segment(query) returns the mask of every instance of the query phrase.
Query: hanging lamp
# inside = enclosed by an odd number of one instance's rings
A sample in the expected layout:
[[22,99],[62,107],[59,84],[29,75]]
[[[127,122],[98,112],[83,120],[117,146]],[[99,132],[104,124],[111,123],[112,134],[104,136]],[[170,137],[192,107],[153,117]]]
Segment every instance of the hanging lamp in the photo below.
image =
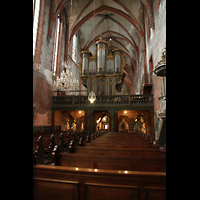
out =
[[[92,90],[89,94],[88,97],[88,101],[89,99],[90,103],[94,103],[95,99],[96,101],[96,96],[94,92],[93,93],[94,89],[94,85],[93,82],[94,84],[93,79],[93,65],[94,61],[92,64]],[[94,1],[94,9],[93,24],[93,30],[94,30],[94,26],[95,12],[95,0]],[[93,32],[93,46],[94,44],[94,31]]]
[[96,96],[94,92],[92,91],[91,91],[88,96],[88,101],[89,99],[90,103],[92,103],[96,100]]

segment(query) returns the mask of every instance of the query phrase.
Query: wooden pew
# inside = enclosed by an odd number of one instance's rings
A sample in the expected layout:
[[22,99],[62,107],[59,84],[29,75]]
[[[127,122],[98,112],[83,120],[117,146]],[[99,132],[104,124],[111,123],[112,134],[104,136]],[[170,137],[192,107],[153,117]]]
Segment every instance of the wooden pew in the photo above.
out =
[[66,153],[60,153],[59,148],[56,144],[52,152],[52,166],[34,165],[33,170],[34,181],[33,188],[33,199],[66,199],[89,199],[87,200],[93,199],[98,200],[103,199],[113,199],[117,200],[126,199],[126,200],[133,199],[142,200],[159,199],[166,200],[166,155],[161,153],[158,149],[154,148],[144,140],[140,141],[139,142],[138,135],[117,135],[112,133],[108,133],[82,146],[76,146],[76,154]]
[[43,140],[42,136],[37,137],[39,138],[33,138],[33,164],[40,164],[44,163],[44,151]]
[[[89,154],[89,155],[77,153],[72,155],[73,154],[65,153],[61,153],[61,166],[74,167],[78,167],[106,169],[126,170],[139,171],[166,171],[166,158],[163,156],[142,156],[144,157],[138,156],[131,156],[127,157],[121,156],[117,156],[93,155]],[[96,166],[98,167],[93,167]]]
[[60,152],[64,152],[64,143],[63,132],[62,134],[61,132],[59,137],[57,136],[53,137],[55,138],[55,143],[59,146],[60,150]]
[[54,135],[53,133],[50,137],[48,136],[43,136],[44,153],[44,157],[49,158],[51,158],[52,151],[55,145]]
[[83,199],[92,200],[120,200],[124,199],[129,200],[150,200],[154,199],[159,200],[166,200],[166,172],[143,172],[123,170],[111,170],[95,169],[91,169],[72,167],[55,166],[35,165],[33,168],[33,200],[42,200],[46,199],[51,200],[57,199],[80,200],[85,200]]
[[84,146],[85,144],[84,138],[82,137],[80,137],[79,142],[79,146]]
[[60,157],[61,157],[60,153],[60,149],[59,145],[55,145],[53,150],[52,153],[52,166],[57,166],[61,165],[60,160],[61,162]]
[[91,133],[91,140],[95,140],[96,137],[94,133]]
[[91,132],[90,134],[86,136],[86,140],[84,141],[88,142],[91,142]]
[[163,153],[166,154],[166,143],[164,143],[164,148],[159,151]]
[[153,143],[153,147],[159,149],[160,144],[159,146],[159,140],[155,140]]
[[135,149],[143,148],[141,149],[146,148],[152,148],[152,145],[147,144],[143,145],[129,145],[123,144],[123,145],[116,143],[117,144],[103,143],[95,143],[93,142],[94,140],[90,143],[87,143],[87,146],[94,147],[98,147],[96,148],[101,147],[102,147],[102,145],[106,148],[118,148],[122,149],[127,148],[137,148]]
[[[64,140],[64,136],[62,132],[54,132],[56,133],[50,132],[42,132],[42,135],[41,136],[46,139],[47,138],[53,137],[52,138],[54,140],[53,143],[56,143],[54,145],[56,144],[60,146],[60,151],[63,152],[64,152],[64,142],[65,144]],[[33,138],[38,137],[37,133],[35,134],[33,134]],[[46,146],[48,146],[48,144],[49,140],[47,139],[48,140],[44,142],[46,142]],[[46,147],[47,149],[49,148],[47,147]],[[39,133],[41,133],[40,131]],[[53,133],[53,136],[52,135]],[[51,141],[50,142],[51,144]]]
[[87,145],[83,147],[76,147],[76,154],[72,156],[68,154],[61,154],[61,166],[80,167],[92,168],[111,169],[116,169],[120,170],[122,169],[144,171],[166,171],[166,156],[160,153],[159,149],[152,148],[152,146],[137,136],[131,135],[134,139],[133,144],[129,143],[131,137],[124,138],[122,134],[110,140],[108,135],[106,139],[103,135],[103,137],[99,138],[92,143],[87,143]]
[[76,153],[91,154],[95,155],[114,156],[122,156],[126,157],[133,156],[150,156],[148,157],[159,156],[166,157],[165,155],[161,154],[161,153],[158,149],[152,148],[107,148],[103,146],[104,147],[97,147],[86,146],[82,147],[76,147]]
[[74,139],[72,139],[69,144],[69,149],[68,147],[69,153],[74,153],[76,148],[75,146],[75,142]]

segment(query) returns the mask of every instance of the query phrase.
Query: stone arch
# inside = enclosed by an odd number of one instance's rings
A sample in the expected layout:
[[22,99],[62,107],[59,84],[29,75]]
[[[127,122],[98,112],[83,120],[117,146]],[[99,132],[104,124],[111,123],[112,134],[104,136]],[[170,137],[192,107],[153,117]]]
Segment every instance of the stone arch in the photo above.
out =
[[[126,121],[126,118],[122,118],[121,122],[119,124],[119,132],[128,132],[129,130],[129,122]],[[129,119],[128,116],[127,118]]]
[[[123,18],[129,22],[136,30],[140,38],[142,44],[143,50],[145,50],[145,46],[144,35],[136,19],[135,18],[133,19],[127,14],[121,11],[111,7],[106,6],[102,6],[102,7],[96,9],[95,12],[96,14],[100,13],[104,11],[107,11],[115,14]],[[70,43],[75,33],[79,30],[82,25],[92,17],[93,17],[93,11],[86,16],[75,26],[74,27],[71,33],[69,42]],[[68,47],[71,45],[69,43]]]

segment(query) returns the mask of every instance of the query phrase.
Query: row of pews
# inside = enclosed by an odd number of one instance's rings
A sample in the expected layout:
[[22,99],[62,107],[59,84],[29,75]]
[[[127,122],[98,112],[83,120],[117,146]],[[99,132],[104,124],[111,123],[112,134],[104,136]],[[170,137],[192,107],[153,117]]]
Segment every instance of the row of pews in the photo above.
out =
[[71,131],[61,132],[41,132],[37,131],[39,132],[33,134],[33,163],[36,164],[43,164],[45,158],[50,159],[51,159],[52,155],[52,152],[56,150],[54,150],[55,145],[59,150],[61,152],[67,151],[73,153],[75,150],[75,146],[79,144],[80,142],[80,145],[84,145],[84,141],[86,137],[86,133],[84,132],[75,132]]
[[[151,199],[160,200],[166,199],[166,154],[163,152],[152,143],[150,138],[146,138],[136,133],[131,133],[109,132],[107,133],[103,132],[97,133],[97,132],[88,136],[83,133],[82,134],[73,133],[62,133],[61,139],[65,134],[69,134],[71,138],[70,142],[74,141],[76,145],[72,154],[67,145],[67,135],[66,135],[64,143],[64,151],[62,151],[58,141],[55,144],[51,154],[52,160],[52,165],[43,165],[37,164],[33,166],[33,172],[34,188],[33,199],[98,199],[138,199],[142,200]],[[81,135],[84,142],[80,146],[76,141],[78,140],[76,135]],[[54,132],[54,141],[56,134]]]
[[39,131],[33,134],[33,163],[36,164],[43,164],[45,158],[50,159],[51,159],[52,155],[52,152],[56,151],[57,152],[65,152],[75,153],[76,146],[84,146],[85,142],[89,142],[94,139],[104,134],[106,132],[104,131],[96,132],[91,134],[87,137],[86,132],[82,131],[65,131],[59,132],[61,131],[53,132],[41,132]]

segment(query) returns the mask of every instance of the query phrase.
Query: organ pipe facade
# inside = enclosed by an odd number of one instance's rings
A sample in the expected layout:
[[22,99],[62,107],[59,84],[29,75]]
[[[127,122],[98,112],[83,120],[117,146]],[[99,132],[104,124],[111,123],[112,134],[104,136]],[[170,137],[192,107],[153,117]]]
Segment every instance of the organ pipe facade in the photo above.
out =
[[79,65],[81,69],[81,76],[82,84],[83,84],[87,87],[88,93],[92,90],[92,85],[94,88],[94,92],[98,95],[113,95],[116,93],[115,88],[116,83],[119,83],[123,73],[123,69],[125,65],[125,61],[123,55],[123,50],[122,50],[118,48],[112,49],[112,50],[108,48],[108,42],[102,39],[101,35],[100,38],[95,44],[96,44],[96,54],[95,52],[93,56],[90,51],[82,51],[81,54],[81,61]]

